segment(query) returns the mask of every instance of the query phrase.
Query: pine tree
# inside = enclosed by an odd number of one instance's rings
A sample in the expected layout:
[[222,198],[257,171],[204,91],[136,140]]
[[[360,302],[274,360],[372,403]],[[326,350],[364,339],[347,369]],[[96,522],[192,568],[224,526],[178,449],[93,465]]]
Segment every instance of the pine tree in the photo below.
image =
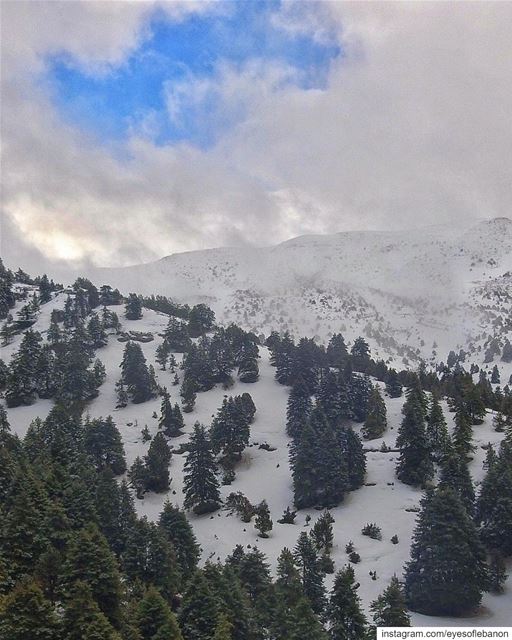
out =
[[348,379],[348,392],[351,402],[351,408],[352,418],[357,422],[363,422],[366,420],[368,409],[368,403],[372,387],[371,383],[367,375],[361,376],[353,373]]
[[434,395],[427,424],[427,439],[428,445],[432,453],[433,460],[439,462],[449,446],[449,437],[446,423],[438,397]]
[[475,502],[475,494],[471,477],[467,464],[467,460],[459,455],[454,451],[448,451],[441,460],[440,465],[440,486],[445,486],[451,488],[457,495],[470,516],[474,516]]
[[108,342],[108,338],[104,327],[97,314],[92,312],[87,327],[88,334],[94,349],[98,349],[106,346]]
[[347,467],[347,471],[348,489],[352,491],[357,489],[363,485],[366,473],[366,455],[364,451],[362,442],[359,436],[351,427],[347,426],[340,430],[339,436],[343,454]]
[[512,362],[512,343],[507,339],[506,339],[503,347],[501,359],[504,362],[508,362],[506,363]]
[[92,596],[91,590],[88,585],[82,582],[78,581],[73,586],[70,593],[68,594],[62,622],[64,638],[66,640],[121,640],[121,638],[110,623],[107,618],[101,611],[97,603]]
[[428,615],[462,615],[478,606],[488,581],[484,549],[480,542],[476,528],[456,494],[449,488],[442,487],[428,492],[422,501],[421,510],[413,537],[410,560],[405,569],[405,593],[408,606],[414,611]]
[[360,600],[357,594],[359,584],[355,582],[354,568],[348,564],[336,574],[327,609],[327,615],[329,622],[329,637],[333,640],[362,640],[366,637],[367,627],[366,619],[361,609]]
[[121,436],[111,416],[109,416],[105,419],[101,418],[86,421],[84,428],[84,438],[83,442],[85,451],[91,458],[96,467],[99,471],[106,468],[110,469],[114,475],[122,475],[126,470],[126,465],[124,449]]
[[495,364],[492,371],[491,376],[491,383],[494,384],[500,384],[500,373],[497,365]]
[[415,486],[422,486],[433,477],[433,467],[425,429],[425,403],[424,394],[418,389],[412,388],[409,392],[402,410],[403,418],[399,431],[396,444],[400,449],[400,455],[396,470],[397,476],[402,482]]
[[262,538],[268,538],[268,531],[272,530],[273,526],[273,523],[270,515],[270,511],[267,503],[264,499],[258,506],[255,522],[255,527],[259,532],[259,536]]
[[233,625],[225,613],[220,613],[213,637],[213,640],[233,640]]
[[504,557],[512,556],[512,464],[507,455],[506,447],[501,446],[499,456],[490,464],[485,477],[482,483],[477,502],[476,519],[481,528],[481,538],[488,549],[498,552]]
[[182,397],[182,402],[183,410],[186,414],[192,412],[195,404],[196,398],[196,386],[192,379],[186,376],[183,381],[180,392],[180,396]]
[[474,449],[472,442],[473,432],[470,418],[463,404],[459,404],[456,409],[455,416],[455,424],[452,436],[453,446],[458,455],[466,459]]
[[90,589],[94,599],[102,611],[115,628],[119,628],[121,621],[121,609],[122,589],[121,578],[115,557],[109,547],[105,538],[94,525],[89,525],[79,531],[70,541],[64,573],[64,582],[69,588],[78,581],[84,582]]
[[314,541],[317,550],[322,553],[327,554],[331,553],[333,542],[333,530],[332,526],[335,520],[327,509],[317,520],[311,530],[311,535]]
[[348,351],[342,335],[334,333],[328,344],[326,352],[327,359],[329,366],[343,370],[348,360]]
[[301,378],[296,380],[291,389],[287,405],[287,417],[286,430],[288,435],[293,438],[297,437],[301,434],[302,430],[308,419],[312,410],[312,403],[309,391]]
[[145,457],[145,485],[147,491],[153,491],[158,493],[168,491],[170,484],[169,466],[171,459],[171,451],[162,432],[158,432],[151,442],[149,448],[148,453]]
[[121,383],[125,386],[127,394],[134,403],[142,403],[156,396],[154,388],[155,383],[146,364],[146,360],[143,354],[141,347],[137,343],[131,342],[127,342],[125,348],[121,365],[122,373]]
[[128,472],[128,477],[131,485],[138,499],[142,499],[146,490],[146,468],[144,463],[140,456],[137,456],[134,461]]
[[6,598],[0,601],[0,638],[7,640],[60,640],[61,636],[58,619],[51,605],[44,597],[39,587],[34,582],[28,581],[19,582]]
[[126,302],[125,311],[125,317],[130,320],[137,320],[142,318],[142,303],[140,298],[134,293],[130,293],[128,298]]
[[295,607],[291,610],[288,628],[287,640],[302,640],[307,637],[310,640],[327,640],[327,635],[322,626],[318,618],[314,613],[311,605],[307,598],[301,598]]
[[403,590],[397,577],[393,576],[388,587],[384,591],[376,600],[372,602],[370,608],[373,614],[373,621],[376,627],[410,627],[410,618],[407,611]]
[[156,362],[160,365],[161,369],[165,371],[170,351],[168,344],[164,340],[157,348],[155,354],[155,358]]
[[389,369],[386,381],[386,392],[390,398],[396,398],[401,397],[402,393],[402,386],[398,374],[395,369]]
[[206,580],[201,572],[198,570],[189,583],[187,590],[184,595],[179,614],[179,621],[185,640],[211,640],[217,626],[219,615],[219,605],[218,601],[212,593]]
[[332,371],[329,371],[323,378],[319,386],[317,397],[317,406],[323,411],[332,427],[336,429],[350,418],[350,408],[346,398],[343,392],[343,388],[337,377]]
[[351,349],[351,354],[352,366],[355,371],[366,372],[370,363],[370,351],[368,343],[361,337],[357,337]]
[[244,413],[240,411],[233,397],[225,398],[223,403],[212,423],[210,430],[210,436],[213,452],[222,454],[230,464],[234,464],[238,460],[239,460],[244,449],[248,445],[250,434],[249,423]]
[[196,540],[192,527],[188,521],[184,512],[177,507],[173,506],[169,501],[166,501],[158,523],[174,547],[181,574],[187,579],[193,574],[197,567],[200,553],[200,548]]
[[181,410],[177,404],[172,407],[169,394],[166,388],[164,387],[162,398],[162,404],[160,410],[160,418],[158,422],[158,425],[165,435],[169,438],[177,438],[183,434],[182,430],[184,426],[183,417],[181,414]]
[[16,407],[22,405],[32,405],[36,398],[37,386],[37,370],[36,368],[40,353],[41,348],[40,344],[42,339],[40,334],[29,329],[25,332],[18,351],[13,357],[9,366],[9,370],[5,392],[5,398],[7,407]]
[[301,577],[303,592],[310,602],[314,612],[318,614],[322,612],[325,606],[325,588],[323,583],[324,575],[321,569],[320,561],[312,540],[304,531],[299,536],[297,544],[294,550],[294,557],[300,573]]
[[205,429],[197,422],[190,440],[190,446],[184,467],[184,490],[185,496],[184,505],[186,509],[192,509],[197,514],[207,513],[218,509],[221,503],[218,480],[216,476],[216,466],[211,449],[211,444],[207,437]]
[[378,388],[375,386],[372,390],[368,402],[368,407],[366,419],[361,432],[364,438],[369,440],[381,437],[387,426],[387,417],[386,407]]
[[145,593],[143,598],[138,604],[136,612],[136,626],[142,640],[182,640],[182,636],[175,616],[169,606],[159,593],[158,590],[151,586]]

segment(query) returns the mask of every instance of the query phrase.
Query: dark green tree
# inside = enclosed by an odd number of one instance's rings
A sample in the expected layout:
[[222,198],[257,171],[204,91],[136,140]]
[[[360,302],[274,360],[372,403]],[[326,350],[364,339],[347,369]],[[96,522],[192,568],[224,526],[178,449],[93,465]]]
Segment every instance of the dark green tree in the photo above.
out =
[[190,446],[184,467],[184,490],[185,496],[184,505],[186,509],[192,509],[196,514],[207,513],[218,509],[220,505],[219,483],[216,474],[216,466],[211,448],[211,444],[206,434],[205,428],[196,422],[190,441]]

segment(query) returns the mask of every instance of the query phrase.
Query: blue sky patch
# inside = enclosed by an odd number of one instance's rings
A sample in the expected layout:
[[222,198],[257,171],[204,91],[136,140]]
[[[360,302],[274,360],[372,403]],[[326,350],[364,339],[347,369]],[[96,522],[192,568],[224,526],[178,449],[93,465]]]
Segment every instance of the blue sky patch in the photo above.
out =
[[188,109],[185,102],[179,122],[173,121],[167,116],[164,83],[181,83],[191,78],[215,79],[220,63],[225,62],[240,67],[254,59],[285,64],[294,68],[293,82],[302,89],[325,87],[329,65],[341,52],[337,45],[321,44],[304,35],[292,35],[272,25],[272,15],[279,7],[279,3],[271,1],[228,2],[223,13],[193,15],[180,22],[173,22],[160,11],[156,10],[151,19],[150,35],[122,65],[103,76],[88,75],[78,69],[64,52],[47,60],[47,80],[52,88],[53,101],[60,114],[67,120],[105,141],[121,141],[144,121],[151,122],[151,136],[157,145],[185,141],[204,148],[214,143],[223,130],[234,124],[242,115],[235,108],[215,131],[207,128],[203,121],[214,105],[207,100]]

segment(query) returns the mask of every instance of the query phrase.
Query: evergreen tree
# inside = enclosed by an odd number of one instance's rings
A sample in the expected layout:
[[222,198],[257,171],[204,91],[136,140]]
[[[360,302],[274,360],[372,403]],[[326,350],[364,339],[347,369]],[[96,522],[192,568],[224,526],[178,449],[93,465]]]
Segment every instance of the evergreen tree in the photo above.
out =
[[318,555],[312,540],[304,531],[299,536],[297,544],[294,550],[294,558],[300,573],[304,596],[308,598],[315,613],[321,613],[325,606],[325,588],[323,582],[324,576]]
[[390,398],[396,398],[401,397],[402,393],[402,386],[398,374],[395,369],[389,369],[386,380],[386,392]]
[[258,506],[255,522],[255,527],[259,532],[260,538],[269,538],[268,533],[273,527],[273,523],[270,515],[270,511],[267,503],[264,499]]
[[213,637],[213,640],[233,640],[233,625],[225,613],[220,613]]
[[164,492],[169,489],[170,483],[169,465],[171,460],[171,451],[167,443],[163,434],[159,432],[155,436],[150,444],[147,456],[145,456],[145,486],[147,491]]
[[137,320],[142,318],[142,303],[140,298],[134,293],[130,293],[125,306],[125,317],[130,320]]
[[180,408],[177,404],[172,407],[169,394],[166,388],[164,387],[162,398],[162,404],[160,410],[160,418],[158,422],[158,425],[165,435],[169,438],[177,438],[183,434],[184,423]]
[[51,605],[44,597],[39,587],[32,581],[19,582],[6,598],[0,601],[0,638],[7,640],[60,640],[60,626],[56,615]]
[[351,349],[351,358],[353,369],[360,372],[367,372],[370,362],[370,351],[368,343],[361,337],[357,337]]
[[432,453],[432,457],[434,461],[439,462],[449,446],[449,437],[446,423],[438,397],[434,395],[427,424],[427,439],[428,445]]
[[363,485],[366,473],[366,455],[364,451],[362,442],[360,438],[351,427],[347,426],[340,430],[339,436],[344,458],[347,466],[347,471],[348,489],[352,491],[357,489]]
[[141,601],[138,604],[136,612],[136,624],[141,640],[182,640],[182,636],[175,616],[169,606],[155,587],[149,587]]
[[123,444],[121,436],[111,416],[109,416],[105,419],[101,418],[86,421],[84,428],[84,437],[83,442],[85,451],[91,458],[94,464],[99,471],[106,468],[110,469],[114,475],[122,475],[126,470],[126,464]]
[[312,410],[312,403],[309,391],[303,382],[302,378],[298,378],[292,386],[288,400],[287,407],[287,417],[286,430],[288,435],[293,438],[300,436],[301,432],[309,417]]
[[174,547],[178,564],[182,575],[187,579],[193,574],[197,567],[200,553],[200,548],[196,540],[192,527],[188,521],[184,512],[177,507],[173,506],[169,501],[166,501],[158,523]]
[[512,343],[507,339],[506,339],[503,347],[501,359],[504,362],[508,362],[506,363],[512,362]]
[[334,333],[328,344],[326,352],[327,360],[329,366],[343,370],[348,360],[348,351],[343,336],[339,333]]
[[360,600],[357,594],[357,590],[360,586],[355,581],[354,569],[351,565],[347,565],[336,574],[327,609],[327,615],[329,622],[329,637],[333,640],[362,640],[366,637],[367,627],[366,619],[361,609]]
[[455,424],[452,437],[453,446],[458,455],[466,459],[474,449],[472,442],[473,432],[470,417],[463,404],[458,404],[455,414]]
[[401,585],[396,576],[393,576],[389,585],[379,597],[372,602],[370,608],[373,614],[373,621],[376,627],[410,627],[410,618],[407,612],[404,593]]
[[7,407],[16,407],[22,405],[32,405],[36,398],[37,386],[37,363],[39,359],[41,347],[40,344],[42,339],[40,334],[29,329],[25,332],[18,351],[13,357],[10,363],[5,392],[5,398]]
[[248,445],[250,434],[249,423],[244,413],[240,411],[233,397],[225,398],[223,403],[212,423],[210,430],[210,437],[214,453],[221,453],[232,464],[239,460],[244,449]]
[[192,412],[195,404],[196,398],[196,386],[192,379],[185,377],[182,384],[180,392],[180,396],[182,397],[183,406],[183,410],[186,414]]
[[179,614],[179,622],[183,635],[186,640],[211,640],[218,623],[219,613],[219,604],[217,599],[212,593],[206,580],[201,572],[197,571],[193,578],[192,578],[184,595]]
[[348,379],[348,392],[351,402],[351,410],[352,418],[357,422],[364,422],[366,419],[368,411],[368,404],[372,386],[368,376],[361,376],[353,373]]
[[378,387],[374,386],[369,396],[367,414],[365,422],[361,431],[364,438],[369,440],[381,437],[387,426],[387,417],[386,406],[379,391]]
[[333,543],[333,531],[332,526],[335,520],[327,509],[318,519],[311,530],[311,535],[318,551],[325,554],[329,554],[331,552]]
[[70,541],[64,573],[64,580],[68,590],[78,581],[87,584],[91,591],[93,597],[101,610],[117,630],[121,623],[121,607],[122,591],[121,578],[115,557],[109,547],[105,538],[94,525],[89,525],[79,531]]
[[425,429],[425,401],[423,391],[411,387],[402,410],[403,418],[399,431],[396,444],[400,449],[400,455],[396,470],[397,476],[402,482],[415,486],[422,486],[433,477],[433,467]]
[[141,403],[155,397],[154,382],[146,364],[146,360],[143,354],[141,347],[137,343],[131,342],[127,342],[125,348],[121,365],[122,375],[121,381],[126,388],[127,393],[133,403]]
[[512,556],[512,464],[507,455],[506,448],[502,445],[499,455],[489,466],[481,487],[477,502],[476,519],[481,528],[481,538],[488,549],[498,552],[504,557]]
[[494,384],[500,384],[500,373],[497,365],[495,364],[492,371],[491,378],[491,383]]
[[78,581],[73,586],[72,590],[68,595],[62,622],[64,638],[66,640],[121,640],[121,638],[110,623],[107,618],[101,611],[97,603],[92,596],[91,590],[88,585],[82,582]]
[[108,338],[104,327],[97,314],[93,312],[90,316],[87,326],[87,331],[93,347],[94,349],[98,349],[106,346],[108,342]]
[[190,446],[184,467],[184,490],[185,496],[184,505],[186,509],[192,509],[196,514],[207,513],[218,509],[220,505],[219,483],[216,474],[216,466],[211,449],[211,445],[204,428],[196,422],[190,441]]
[[131,485],[138,499],[142,499],[146,490],[146,468],[144,463],[140,456],[137,456],[134,461],[128,472],[128,477]]
[[455,452],[451,451],[446,453],[443,457],[440,464],[440,485],[451,488],[457,495],[470,516],[474,516],[475,500],[475,494],[471,477],[468,467],[466,459],[460,456]]
[[410,609],[428,615],[461,615],[475,608],[481,601],[482,591],[486,588],[488,579],[485,561],[485,552],[480,542],[476,528],[456,494],[449,488],[442,487],[427,493],[422,502],[422,507],[413,537],[410,560],[405,569],[405,593],[407,603]]
[[200,304],[196,305],[190,310],[188,327],[189,335],[193,338],[195,338],[205,334],[213,329],[215,321],[215,315],[213,311],[204,304]]

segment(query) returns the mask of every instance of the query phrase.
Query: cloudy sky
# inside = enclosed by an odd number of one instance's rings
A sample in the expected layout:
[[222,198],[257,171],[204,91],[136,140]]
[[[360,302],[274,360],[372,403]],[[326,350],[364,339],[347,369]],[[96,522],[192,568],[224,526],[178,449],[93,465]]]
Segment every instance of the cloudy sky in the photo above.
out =
[[399,3],[278,1],[228,2],[6,1],[2,2],[2,204],[1,255],[10,264],[38,271],[48,259],[116,266],[155,259],[173,252],[227,245],[275,243],[297,235],[359,229],[398,229],[450,222],[466,227],[473,219],[512,215],[512,49],[510,35],[512,3]]

